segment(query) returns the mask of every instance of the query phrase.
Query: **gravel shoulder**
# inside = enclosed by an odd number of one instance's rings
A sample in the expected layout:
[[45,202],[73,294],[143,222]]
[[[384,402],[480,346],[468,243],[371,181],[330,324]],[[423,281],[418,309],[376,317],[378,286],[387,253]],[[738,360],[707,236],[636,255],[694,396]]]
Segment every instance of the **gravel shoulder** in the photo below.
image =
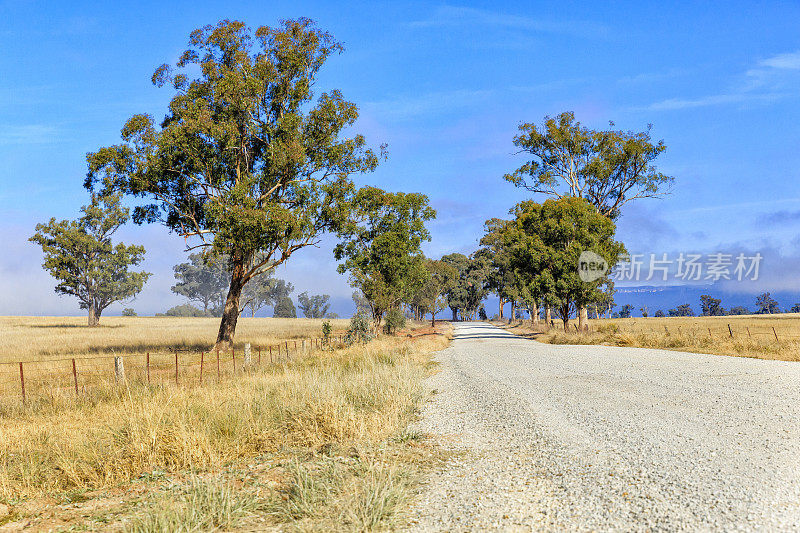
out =
[[800,530],[800,363],[796,363],[630,348],[547,345],[523,339],[485,323],[457,323],[452,346],[436,355],[442,369],[429,380],[433,395],[415,429],[432,435],[445,450],[452,452],[452,459],[429,479],[413,509],[411,531],[648,530]]

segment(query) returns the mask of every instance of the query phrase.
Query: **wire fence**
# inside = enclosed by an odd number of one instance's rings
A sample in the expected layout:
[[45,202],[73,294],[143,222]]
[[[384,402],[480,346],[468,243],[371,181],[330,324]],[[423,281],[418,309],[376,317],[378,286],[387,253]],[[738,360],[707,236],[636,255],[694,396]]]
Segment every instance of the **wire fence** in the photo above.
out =
[[751,324],[745,325],[733,323],[714,324],[713,326],[699,322],[695,323],[685,322],[678,324],[651,324],[645,320],[626,323],[611,322],[606,324],[596,324],[590,325],[590,331],[609,332],[616,328],[619,332],[634,334],[662,334],[668,336],[681,336],[706,337],[719,340],[744,339],[769,342],[790,342],[800,339],[800,328]]
[[317,349],[339,346],[344,343],[344,336],[329,336],[287,340],[264,346],[251,346],[248,342],[243,348],[215,349],[208,351],[185,349],[177,349],[167,352],[152,352],[80,357],[68,357],[29,361],[0,361],[0,398],[3,402],[20,401],[24,404],[37,397],[59,394],[85,395],[91,387],[137,383],[152,385],[197,386],[243,375],[261,367],[284,363]]

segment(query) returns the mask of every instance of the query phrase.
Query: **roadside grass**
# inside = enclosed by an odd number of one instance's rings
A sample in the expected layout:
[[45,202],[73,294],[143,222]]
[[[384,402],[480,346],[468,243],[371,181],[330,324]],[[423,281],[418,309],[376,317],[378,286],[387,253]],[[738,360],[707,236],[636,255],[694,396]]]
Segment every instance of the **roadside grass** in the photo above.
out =
[[[14,523],[34,523],[36,529],[48,529],[47,515],[62,525],[71,508],[102,507],[100,513],[85,512],[67,520],[68,526],[133,531],[194,531],[236,529],[256,520],[256,529],[286,525],[301,529],[363,531],[385,528],[402,519],[400,512],[424,463],[435,460],[435,453],[416,436],[405,431],[426,395],[422,380],[433,371],[430,353],[447,345],[447,338],[440,335],[382,337],[370,343],[333,351],[320,351],[303,358],[258,369],[238,378],[194,387],[136,384],[93,390],[79,399],[55,395],[0,418],[0,500],[8,506]],[[99,505],[105,499],[127,505]]]
[[[800,314],[782,314],[778,315],[758,315],[707,317],[681,317],[614,319],[589,320],[590,333],[578,333],[572,330],[564,331],[559,321],[554,328],[534,327],[530,321],[502,325],[510,331],[532,337],[541,342],[556,344],[601,345],[653,348],[690,352],[749,357],[774,360],[800,361]],[[572,320],[569,328],[574,327]]]

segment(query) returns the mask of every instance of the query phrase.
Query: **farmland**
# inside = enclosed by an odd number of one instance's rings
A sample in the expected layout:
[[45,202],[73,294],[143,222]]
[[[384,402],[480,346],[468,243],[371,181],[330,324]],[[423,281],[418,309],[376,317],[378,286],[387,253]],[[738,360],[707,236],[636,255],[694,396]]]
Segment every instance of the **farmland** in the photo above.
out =
[[[319,346],[281,361],[243,369],[201,385],[195,380],[177,385],[168,381],[151,384],[137,378],[118,384],[109,379],[75,393],[55,391],[0,415],[0,500],[9,526],[29,524],[38,529],[69,527],[156,531],[187,524],[198,529],[261,528],[281,524],[328,529],[364,530],[397,522],[421,464],[431,456],[416,444],[419,437],[404,431],[425,396],[422,381],[430,372],[429,353],[446,345],[447,337],[424,329],[401,336],[383,336],[367,344],[336,347]],[[82,328],[77,320],[58,318],[36,319],[4,319],[6,351],[32,359],[64,355],[80,355],[149,349],[171,350],[180,345],[208,349],[215,335],[213,319],[108,319],[103,328]],[[279,339],[319,336],[320,321],[242,319],[239,340],[254,343],[277,343]]]
[[560,322],[556,322],[556,327],[546,330],[542,327],[534,328],[529,321],[515,323],[509,329],[518,333],[534,336],[538,341],[556,344],[592,344],[665,349],[690,352],[750,357],[775,360],[800,361],[800,315],[791,313],[786,314],[703,317],[684,317],[609,319],[590,320],[590,333],[580,334],[571,329],[567,333],[562,329]]

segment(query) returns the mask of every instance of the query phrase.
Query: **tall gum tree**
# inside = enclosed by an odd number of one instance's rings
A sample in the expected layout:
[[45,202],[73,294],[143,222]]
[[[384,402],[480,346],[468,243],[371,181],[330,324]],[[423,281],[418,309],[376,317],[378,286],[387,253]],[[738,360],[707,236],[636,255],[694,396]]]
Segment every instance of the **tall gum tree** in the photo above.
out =
[[202,248],[213,256],[228,255],[231,275],[216,344],[233,344],[243,288],[252,279],[286,261],[297,250],[317,243],[321,233],[337,230],[349,216],[355,188],[351,175],[375,170],[381,155],[368,148],[362,135],[343,137],[343,131],[355,123],[359,110],[336,89],[314,96],[315,78],[327,59],[344,48],[307,18],[284,21],[277,27],[260,27],[253,32],[241,22],[227,20],[191,32],[189,46],[173,68],[162,64],[151,78],[155,85],[175,89],[165,118],[157,128],[151,115],[135,114],[122,128],[122,143],[90,153],[86,187],[120,191],[147,200],[135,208],[133,218],[136,223],[159,222],[186,239],[188,249]]
[[[546,117],[541,125],[526,123],[519,125],[519,133],[513,141],[519,152],[531,158],[513,172],[505,175],[504,179],[531,192],[547,195],[557,199],[571,196],[585,199],[603,215],[615,222],[620,215],[622,207],[633,200],[662,197],[669,192],[674,178],[658,171],[653,162],[667,149],[663,141],[654,142],[650,135],[651,126],[641,132],[589,129],[576,120],[573,112],[564,112],[555,117]],[[586,324],[588,314],[586,306],[578,306],[580,324]]]

